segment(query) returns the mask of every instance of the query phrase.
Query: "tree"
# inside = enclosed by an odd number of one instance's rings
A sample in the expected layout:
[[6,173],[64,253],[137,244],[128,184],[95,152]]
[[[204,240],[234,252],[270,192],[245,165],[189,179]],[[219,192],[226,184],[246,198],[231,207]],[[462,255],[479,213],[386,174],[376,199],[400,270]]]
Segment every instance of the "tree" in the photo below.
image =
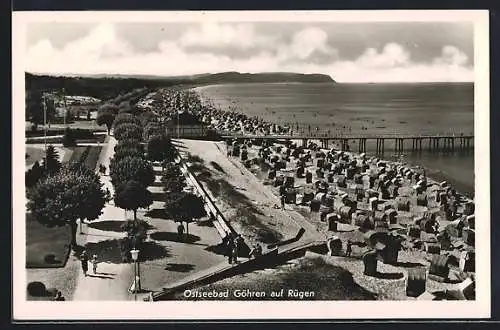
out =
[[124,123],[114,127],[114,135],[117,140],[128,139],[135,139],[140,140],[142,137],[142,127],[136,124],[126,123]]
[[136,139],[123,139],[119,141],[118,142],[114,148],[115,153],[120,151],[118,150],[122,149],[136,149],[142,153],[144,153],[144,148],[140,141]]
[[162,126],[159,122],[154,121],[150,121],[143,125],[144,129],[144,138],[147,142],[151,137],[158,135],[164,135],[165,132]]
[[131,180],[119,185],[116,190],[115,195],[115,205],[125,210],[132,210],[134,213],[134,222],[137,223],[137,208],[145,208],[149,206],[153,203],[152,193],[143,185],[139,181]]
[[25,110],[26,116],[30,121],[33,125],[34,129],[36,130],[38,125],[43,121],[43,110],[42,105],[41,92],[37,90],[31,90],[27,89],[25,97]]
[[115,118],[113,125],[115,129],[119,126],[126,123],[131,124],[135,124],[142,127],[141,124],[140,120],[133,115],[128,113],[118,113]]
[[146,187],[152,184],[155,180],[155,174],[154,170],[152,166],[148,161],[138,157],[132,157],[128,156],[121,159],[112,159],[110,163],[110,173],[111,181],[114,187],[127,182],[133,180],[137,181]]
[[44,174],[51,175],[58,172],[61,167],[61,165],[58,159],[59,157],[53,145],[49,145],[46,150],[46,155],[43,161],[42,166],[44,170]]
[[115,104],[111,103],[106,103],[99,107],[98,112],[104,112],[102,113],[108,112],[116,116],[118,113],[118,108]]
[[34,187],[28,191],[28,201],[27,208],[35,217],[41,223],[48,226],[62,226],[69,225],[71,228],[71,244],[73,248],[76,247],[76,240],[77,220],[95,220],[101,215],[105,202],[105,193],[102,188],[103,186],[98,175],[91,170],[77,163],[64,164],[60,171],[53,175],[44,178]]
[[161,179],[162,184],[163,183],[165,193],[166,192],[181,192],[186,186],[186,180],[178,165],[174,163],[167,163],[166,168],[165,166]]
[[64,135],[62,140],[64,148],[65,147],[73,147],[77,145],[76,138],[73,131],[68,127],[66,127]]
[[[152,112],[148,111],[144,111],[144,112],[139,113],[137,117],[141,123],[142,127],[144,127],[146,128],[148,124],[155,121],[156,117]],[[146,132],[146,129],[145,130]]]
[[112,112],[104,110],[99,110],[97,116],[96,121],[98,125],[106,125],[108,134],[109,135],[112,126],[115,118],[115,116]]
[[119,109],[119,113],[128,113],[133,112],[133,108],[131,106],[130,102],[126,101],[122,101],[119,105],[118,107]]
[[38,161],[35,161],[35,162],[29,170],[25,172],[25,185],[27,188],[31,188],[35,186],[38,181],[42,178],[43,174],[43,170]]
[[194,220],[194,219],[198,219],[206,215],[204,207],[204,202],[201,197],[191,193],[186,193],[174,193],[172,197],[166,199],[165,208],[166,212],[177,222],[186,222],[186,233],[189,234],[188,224]]
[[113,158],[117,160],[119,160],[126,157],[134,157],[143,158],[144,160],[145,156],[144,153],[139,149],[135,148],[120,148],[114,153]]
[[176,151],[170,140],[164,135],[154,135],[148,140],[147,149],[148,158],[153,161],[163,161],[165,160],[169,162],[173,161],[175,157]]

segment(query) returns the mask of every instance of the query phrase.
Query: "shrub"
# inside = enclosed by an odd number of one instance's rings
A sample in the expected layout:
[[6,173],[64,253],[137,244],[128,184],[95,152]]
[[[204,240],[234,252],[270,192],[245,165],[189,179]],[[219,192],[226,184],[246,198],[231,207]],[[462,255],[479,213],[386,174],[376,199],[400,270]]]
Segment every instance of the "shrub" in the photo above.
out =
[[62,141],[64,147],[74,147],[77,145],[76,140],[75,134],[73,132],[70,128],[66,128]]
[[41,297],[46,295],[47,293],[47,289],[45,285],[41,282],[35,281],[37,282],[30,282],[27,286],[27,290],[29,295],[35,297]]

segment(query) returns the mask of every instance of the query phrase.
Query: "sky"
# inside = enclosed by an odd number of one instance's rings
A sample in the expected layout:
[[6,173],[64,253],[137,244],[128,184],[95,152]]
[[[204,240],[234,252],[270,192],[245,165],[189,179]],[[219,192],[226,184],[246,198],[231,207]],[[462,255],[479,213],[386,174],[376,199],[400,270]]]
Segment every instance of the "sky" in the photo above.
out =
[[49,74],[133,74],[171,76],[231,71],[248,72],[290,72],[327,74],[339,82],[474,82],[474,69],[473,24],[465,22],[272,22],[212,22],[203,22],[142,23],[134,22],[31,22],[27,27],[25,60],[27,72]]

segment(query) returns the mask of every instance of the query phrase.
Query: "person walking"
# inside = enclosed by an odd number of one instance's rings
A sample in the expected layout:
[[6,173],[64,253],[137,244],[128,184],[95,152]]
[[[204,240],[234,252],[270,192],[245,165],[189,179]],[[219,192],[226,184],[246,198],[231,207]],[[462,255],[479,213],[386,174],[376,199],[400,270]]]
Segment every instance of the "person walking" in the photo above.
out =
[[349,257],[351,256],[352,250],[352,242],[349,240],[348,239],[346,250],[346,256]]
[[281,195],[280,199],[281,201],[281,209],[284,210],[285,210],[285,195],[283,195],[285,194]]
[[96,254],[94,254],[91,260],[91,262],[93,266],[93,273],[95,274],[97,273],[98,259]]
[[62,295],[61,291],[58,291],[56,297],[55,296],[54,301],[65,301],[65,299]]
[[235,243],[233,237],[228,237],[226,244],[226,251],[228,256],[228,260],[229,264],[232,264],[233,262],[233,257],[234,255],[233,251],[235,247]]
[[86,251],[84,250],[81,255],[80,258],[81,262],[82,270],[85,276],[87,276],[88,268],[88,256]]
[[240,233],[235,238],[234,242],[233,255],[233,259],[237,264],[238,255],[243,244],[243,239]]
[[178,238],[179,241],[183,241],[184,226],[180,223],[177,228]]

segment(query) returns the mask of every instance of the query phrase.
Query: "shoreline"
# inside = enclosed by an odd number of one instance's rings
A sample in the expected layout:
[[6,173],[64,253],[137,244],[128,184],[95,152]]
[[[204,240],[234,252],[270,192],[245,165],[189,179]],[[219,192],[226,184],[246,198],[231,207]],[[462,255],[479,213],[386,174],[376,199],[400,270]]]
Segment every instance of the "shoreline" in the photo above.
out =
[[[436,182],[448,181],[455,190],[473,201],[475,193],[475,183],[463,182],[448,174],[439,169],[434,168],[430,166],[422,165],[409,159],[402,162],[394,161],[390,154],[382,155],[378,155],[372,152],[366,151],[367,156],[380,158],[386,161],[395,163],[399,165],[404,165],[411,166],[413,168],[420,168],[425,169],[428,174],[427,177]],[[200,97],[201,103],[205,105],[209,104],[213,106],[213,98],[203,94],[203,89],[210,87],[224,86],[229,84],[215,84],[211,85],[201,86],[189,88]],[[218,109],[225,112],[231,112],[231,105],[227,105],[224,107]],[[360,154],[356,152],[348,151],[354,155]],[[271,83],[274,84],[288,84],[286,83]],[[276,125],[273,123],[268,123],[271,125]],[[242,115],[246,115],[243,111]],[[296,84],[302,84],[301,82]],[[431,155],[430,159],[433,159]]]

